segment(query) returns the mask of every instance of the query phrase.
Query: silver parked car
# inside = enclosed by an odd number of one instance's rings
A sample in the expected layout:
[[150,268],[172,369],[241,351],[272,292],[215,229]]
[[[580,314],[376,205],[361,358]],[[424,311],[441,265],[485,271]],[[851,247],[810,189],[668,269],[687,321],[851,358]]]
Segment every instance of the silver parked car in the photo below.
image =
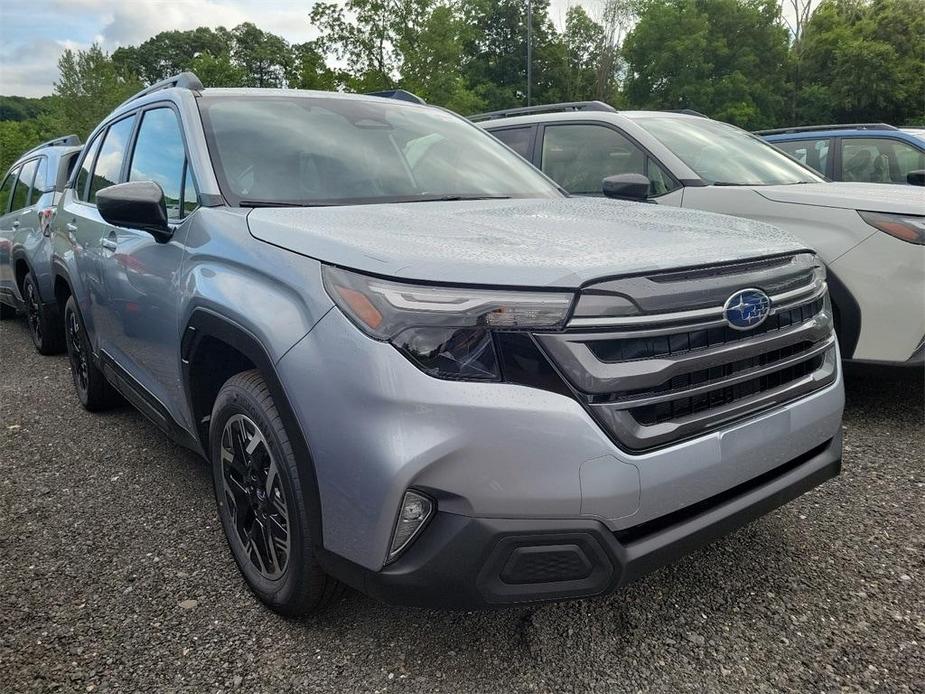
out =
[[11,167],[0,185],[0,319],[11,319],[19,309],[26,313],[31,336],[36,349],[43,354],[54,354],[64,349],[64,334],[53,288],[51,228],[53,214],[81,148],[79,139],[75,134],[47,141],[21,155]]
[[87,409],[101,409],[117,390],[166,432],[211,461],[218,511],[232,553],[247,583],[260,599],[283,614],[305,614],[330,600],[343,582],[390,602],[447,607],[499,605],[600,595],[774,508],[840,472],[842,380],[823,267],[802,244],[768,225],[702,212],[564,196],[554,183],[494,139],[458,116],[425,104],[380,97],[282,90],[206,89],[187,73],[141,93],[118,108],[93,133],[56,215],[54,263],[77,395]]

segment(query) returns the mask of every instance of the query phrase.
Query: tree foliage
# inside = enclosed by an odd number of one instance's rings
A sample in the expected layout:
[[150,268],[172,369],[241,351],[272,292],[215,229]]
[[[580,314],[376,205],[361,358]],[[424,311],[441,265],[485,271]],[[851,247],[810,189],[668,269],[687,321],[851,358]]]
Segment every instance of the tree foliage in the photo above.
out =
[[[688,108],[749,128],[825,122],[883,121],[901,124],[925,121],[925,13],[921,0],[701,0],[600,0],[591,14],[579,5],[570,6],[559,29],[549,18],[549,0],[532,0],[533,103],[601,99],[620,107],[666,109]],[[527,105],[527,21],[525,0],[330,0],[316,3],[305,16],[320,34],[316,40],[296,45],[253,24],[160,33],[135,46],[118,47],[110,57],[98,46],[62,53],[53,96],[36,99],[0,96],[0,165],[5,166],[22,151],[44,139],[76,131],[83,138],[109,111],[138,89],[185,70],[195,71],[206,87],[282,87],[363,92],[398,87],[414,92],[429,102],[463,113]],[[788,8],[789,22],[783,18],[779,3]]]

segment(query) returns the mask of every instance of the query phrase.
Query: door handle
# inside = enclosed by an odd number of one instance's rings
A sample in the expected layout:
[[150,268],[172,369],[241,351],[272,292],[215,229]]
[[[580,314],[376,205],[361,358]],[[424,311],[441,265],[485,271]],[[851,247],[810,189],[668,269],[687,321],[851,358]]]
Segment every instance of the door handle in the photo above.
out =
[[111,251],[116,251],[117,247],[117,242],[109,238],[100,238],[100,246],[105,249]]
[[19,220],[14,220],[11,225],[13,229],[17,229],[19,228],[21,223],[20,222]]
[[78,228],[75,224],[71,223],[66,223],[65,226],[66,230],[71,233],[75,233],[76,232]]

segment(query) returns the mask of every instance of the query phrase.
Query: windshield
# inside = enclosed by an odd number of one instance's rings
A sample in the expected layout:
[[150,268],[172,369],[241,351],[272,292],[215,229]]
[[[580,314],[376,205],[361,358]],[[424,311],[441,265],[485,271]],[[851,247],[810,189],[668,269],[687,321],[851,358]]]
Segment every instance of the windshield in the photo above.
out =
[[676,118],[659,116],[634,119],[636,123],[660,141],[709,185],[772,185],[820,182],[825,180],[780,152],[763,140],[733,126],[704,118]]
[[557,197],[561,195],[555,185],[491,136],[458,117],[440,109],[397,103],[386,99],[366,100],[333,97],[277,96],[229,96],[202,97],[200,105],[207,142],[222,192],[231,204],[246,206],[273,205],[338,205],[455,199]]

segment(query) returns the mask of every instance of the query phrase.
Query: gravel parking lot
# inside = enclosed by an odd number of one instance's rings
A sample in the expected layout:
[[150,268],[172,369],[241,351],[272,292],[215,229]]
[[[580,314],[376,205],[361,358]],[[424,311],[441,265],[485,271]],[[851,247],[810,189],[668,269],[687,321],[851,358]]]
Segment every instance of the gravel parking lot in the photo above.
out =
[[36,356],[20,321],[0,327],[0,692],[330,691],[371,692],[681,691],[920,692],[925,690],[925,461],[922,379],[915,374],[864,370],[849,371],[843,476],[729,537],[605,599],[492,612],[466,613],[390,608],[352,592],[319,618],[302,623],[285,621],[259,606],[238,576],[216,518],[209,475],[205,463],[171,443],[128,406],[101,416],[83,412],[74,397],[66,358]]

